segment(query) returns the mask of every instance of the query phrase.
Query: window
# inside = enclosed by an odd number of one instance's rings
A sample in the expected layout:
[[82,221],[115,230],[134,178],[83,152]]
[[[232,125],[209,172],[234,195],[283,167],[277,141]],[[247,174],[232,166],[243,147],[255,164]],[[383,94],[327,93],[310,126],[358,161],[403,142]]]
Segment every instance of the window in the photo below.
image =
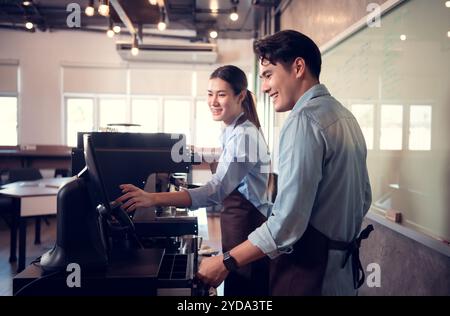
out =
[[178,133],[186,135],[187,144],[191,144],[190,139],[191,135],[190,130],[190,123],[191,121],[190,116],[191,102],[187,100],[164,100],[164,133]]
[[354,104],[351,106],[351,110],[358,122],[360,126],[366,142],[367,149],[372,150],[374,141],[374,104]]
[[94,110],[94,100],[91,98],[71,98],[67,100],[67,115],[66,113],[67,125],[66,139],[68,146],[75,147],[77,144],[77,132],[90,131],[94,130],[94,120],[93,116]]
[[381,123],[380,146],[381,150],[402,150],[403,109],[402,105],[381,105]]
[[410,110],[410,118],[409,141],[409,150],[431,150],[431,106],[427,105],[411,105]]
[[17,97],[0,97],[0,145],[8,145],[13,146],[17,145],[18,141],[17,132]]
[[159,103],[157,99],[132,99],[132,123],[142,125],[138,130],[144,133],[154,133],[160,131],[159,117],[160,113],[159,107]]
[[221,122],[214,121],[206,101],[196,101],[196,115],[195,126],[196,136],[195,145],[198,147],[206,147],[213,148],[220,147],[220,142],[219,138],[221,134]]
[[127,108],[125,99],[115,99],[101,98],[99,105],[99,113],[100,123],[99,127],[106,128],[110,124],[118,124],[130,122],[127,118]]
[[[188,144],[192,144],[198,147],[216,148],[220,146],[220,136],[222,132],[222,123],[214,121],[205,100],[188,97],[183,98],[179,97],[143,96],[132,96],[130,102],[122,96],[88,95],[73,95],[66,95],[66,143],[70,146],[76,146],[77,138],[77,132],[94,131],[105,128],[110,124],[131,123],[140,125],[140,127],[128,129],[116,128],[120,131],[151,133],[163,132],[168,133],[181,133],[186,135]],[[193,119],[195,112],[195,122]]]

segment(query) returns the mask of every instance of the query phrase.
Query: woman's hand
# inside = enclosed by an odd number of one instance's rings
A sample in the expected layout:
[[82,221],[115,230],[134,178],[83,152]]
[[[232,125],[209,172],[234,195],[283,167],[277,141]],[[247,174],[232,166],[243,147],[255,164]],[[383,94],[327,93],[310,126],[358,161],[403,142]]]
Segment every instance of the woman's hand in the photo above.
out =
[[148,192],[146,192],[131,184],[123,184],[119,186],[124,194],[114,201],[122,203],[124,204],[120,207],[128,212],[133,211],[141,207],[150,207],[156,205],[156,203],[154,195]]

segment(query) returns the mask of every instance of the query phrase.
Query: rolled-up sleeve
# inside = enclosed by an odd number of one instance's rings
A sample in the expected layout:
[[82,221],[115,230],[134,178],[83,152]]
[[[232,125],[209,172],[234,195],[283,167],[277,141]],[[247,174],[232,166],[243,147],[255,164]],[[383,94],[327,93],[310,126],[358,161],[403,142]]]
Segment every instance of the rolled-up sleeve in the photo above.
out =
[[233,190],[237,188],[244,178],[257,163],[251,156],[249,152],[246,138],[246,134],[238,133],[229,139],[219,159],[219,163],[215,173],[210,181],[203,186],[193,189],[186,190],[190,195],[192,202],[191,208],[196,208],[220,204]]
[[308,225],[318,188],[322,175],[322,166],[325,142],[320,129],[311,118],[301,112],[287,119],[283,129],[280,140],[278,192],[271,215],[268,220],[248,236],[250,242],[271,258],[275,258],[281,254],[292,252],[292,246],[304,233]]

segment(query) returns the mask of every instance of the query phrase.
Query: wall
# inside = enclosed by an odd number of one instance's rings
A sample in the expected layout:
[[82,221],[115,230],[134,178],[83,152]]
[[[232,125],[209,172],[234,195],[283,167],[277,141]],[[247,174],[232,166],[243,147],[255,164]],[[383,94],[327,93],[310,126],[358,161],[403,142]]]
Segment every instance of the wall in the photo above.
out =
[[[105,67],[126,67],[130,64],[124,63],[115,50],[115,42],[102,34],[68,31],[37,33],[0,30],[0,60],[18,60],[20,69],[19,98],[19,144],[63,144],[63,108],[61,70],[62,64],[75,64],[80,66]],[[252,71],[253,63],[253,55],[250,40],[218,40],[219,59],[217,63],[232,63]],[[195,69],[193,65],[149,65],[159,67],[163,72],[165,67],[174,68]],[[208,65],[207,69],[210,69],[216,65]],[[129,41],[127,37],[120,39]]]
[[281,29],[295,29],[307,35],[313,39],[319,47],[327,42],[369,13],[367,7],[369,3],[376,3],[381,5],[387,0],[341,0],[337,1],[331,0],[304,0],[300,1],[292,1],[283,14],[281,18]]
[[[337,1],[331,0],[304,0],[300,1],[292,1],[283,13],[281,17],[281,30],[293,29],[301,32],[313,39],[319,47],[323,45],[368,14],[367,7],[369,3],[382,4],[388,0],[341,0]],[[274,130],[280,130],[283,123],[289,113],[275,113]]]
[[[374,230],[368,239],[362,242],[361,255],[362,266],[365,270],[370,263],[377,263],[380,267],[380,287],[368,287],[367,282],[360,288],[359,295],[365,296],[382,295],[387,296],[410,295],[450,295],[450,258],[443,255],[384,226],[373,221],[366,219],[363,228],[367,224],[373,224]],[[368,273],[366,270],[366,277],[374,271],[370,270]]]

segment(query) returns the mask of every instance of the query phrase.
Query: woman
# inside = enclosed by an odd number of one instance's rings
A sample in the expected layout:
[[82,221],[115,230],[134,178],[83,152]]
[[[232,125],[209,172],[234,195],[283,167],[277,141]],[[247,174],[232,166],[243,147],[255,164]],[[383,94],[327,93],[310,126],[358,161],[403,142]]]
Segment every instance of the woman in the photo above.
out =
[[[211,74],[208,89],[208,104],[212,113],[213,120],[223,122],[226,126],[222,134],[222,151],[216,171],[211,180],[205,185],[199,188],[176,192],[158,193],[149,193],[129,184],[120,185],[124,194],[117,201],[123,203],[122,208],[131,211],[139,207],[160,206],[171,206],[196,208],[222,204],[221,219],[222,245],[224,254],[234,247],[247,239],[249,233],[262,224],[267,218],[268,206],[266,195],[270,161],[266,144],[262,135],[259,130],[260,126],[252,93],[247,88],[248,83],[245,73],[237,67],[228,65],[217,69]],[[264,259],[230,272],[225,282],[224,294],[228,296],[236,295],[268,295],[268,258]]]

